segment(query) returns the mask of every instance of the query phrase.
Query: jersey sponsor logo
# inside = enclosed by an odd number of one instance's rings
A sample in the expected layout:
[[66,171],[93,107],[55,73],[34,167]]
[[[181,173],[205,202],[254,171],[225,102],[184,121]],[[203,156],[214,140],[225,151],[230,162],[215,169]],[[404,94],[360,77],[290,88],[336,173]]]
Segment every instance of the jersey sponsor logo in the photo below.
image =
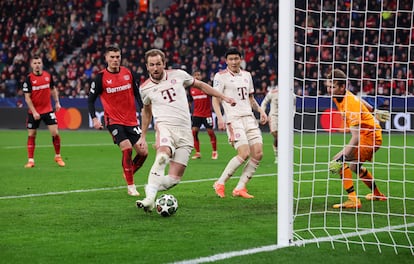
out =
[[45,85],[33,86],[32,85],[32,90],[34,91],[38,90],[47,89],[51,86],[48,84],[43,84]]
[[204,99],[208,97],[207,95],[197,95],[192,97],[194,98],[192,99]]
[[109,94],[110,93],[114,93],[119,92],[130,89],[131,88],[131,84],[125,84],[127,85],[123,85],[118,87],[109,88],[111,87],[106,88],[106,92]]

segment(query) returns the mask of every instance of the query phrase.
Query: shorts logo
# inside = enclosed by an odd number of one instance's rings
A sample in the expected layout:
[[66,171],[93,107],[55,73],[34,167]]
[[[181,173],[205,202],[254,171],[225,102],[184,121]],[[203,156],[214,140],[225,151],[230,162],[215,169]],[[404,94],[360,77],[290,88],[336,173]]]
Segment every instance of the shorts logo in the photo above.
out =
[[112,132],[112,135],[115,136],[118,134],[118,129],[114,129]]
[[167,138],[163,138],[162,137],[161,142],[164,143],[168,142],[168,139]]

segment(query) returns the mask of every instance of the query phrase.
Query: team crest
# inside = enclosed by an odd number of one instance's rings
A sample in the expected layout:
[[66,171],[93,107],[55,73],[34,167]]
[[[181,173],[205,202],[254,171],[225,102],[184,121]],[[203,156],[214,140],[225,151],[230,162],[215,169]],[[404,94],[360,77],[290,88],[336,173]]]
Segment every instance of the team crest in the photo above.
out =
[[177,83],[176,79],[172,79],[171,82],[172,85],[175,85]]
[[48,82],[50,81],[50,78],[49,77],[45,77],[45,81]]
[[129,75],[125,75],[123,76],[124,80],[128,80],[126,81],[130,80],[130,76]]

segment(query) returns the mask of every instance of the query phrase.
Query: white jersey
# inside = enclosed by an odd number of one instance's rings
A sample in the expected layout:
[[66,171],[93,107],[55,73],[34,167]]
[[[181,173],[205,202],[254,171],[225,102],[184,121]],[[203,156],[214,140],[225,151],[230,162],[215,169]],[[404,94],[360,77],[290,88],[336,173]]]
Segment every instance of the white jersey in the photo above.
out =
[[232,73],[229,69],[225,69],[215,74],[213,87],[227,96],[235,99],[236,103],[236,106],[231,106],[225,102],[221,102],[226,116],[227,122],[231,122],[235,118],[246,116],[254,116],[250,102],[249,95],[254,93],[254,88],[252,78],[250,73],[241,69],[239,73]]
[[265,112],[268,104],[269,105],[270,103],[270,110],[268,114],[270,117],[270,115],[274,115],[277,116],[278,114],[278,88],[273,88],[275,89],[271,89],[266,95],[261,104],[261,107]]
[[166,70],[162,79],[159,83],[155,83],[152,79],[147,79],[139,88],[142,99],[144,105],[152,104],[152,113],[156,124],[162,123],[167,125],[191,128],[191,117],[189,109],[186,88],[184,87],[192,86],[194,83],[194,78],[185,71],[176,69],[177,70]]

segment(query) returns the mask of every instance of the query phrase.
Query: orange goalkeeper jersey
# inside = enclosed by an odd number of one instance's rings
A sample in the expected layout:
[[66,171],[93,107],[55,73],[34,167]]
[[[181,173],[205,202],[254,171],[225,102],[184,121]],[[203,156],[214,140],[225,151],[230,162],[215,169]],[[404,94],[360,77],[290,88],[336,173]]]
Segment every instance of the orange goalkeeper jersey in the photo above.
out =
[[344,98],[341,102],[334,98],[333,99],[339,111],[341,112],[346,128],[355,127],[359,127],[360,131],[359,150],[355,150],[354,155],[358,156],[359,160],[362,162],[367,160],[371,160],[374,152],[381,146],[382,142],[382,129],[371,113],[360,99],[349,91],[346,91]]
[[354,127],[360,127],[360,132],[361,136],[369,133],[374,131],[372,130],[377,130],[382,131],[380,126],[368,109],[360,99],[349,91],[347,90],[344,98],[340,103],[335,97],[333,99],[338,109],[341,113],[344,119],[347,128]]

